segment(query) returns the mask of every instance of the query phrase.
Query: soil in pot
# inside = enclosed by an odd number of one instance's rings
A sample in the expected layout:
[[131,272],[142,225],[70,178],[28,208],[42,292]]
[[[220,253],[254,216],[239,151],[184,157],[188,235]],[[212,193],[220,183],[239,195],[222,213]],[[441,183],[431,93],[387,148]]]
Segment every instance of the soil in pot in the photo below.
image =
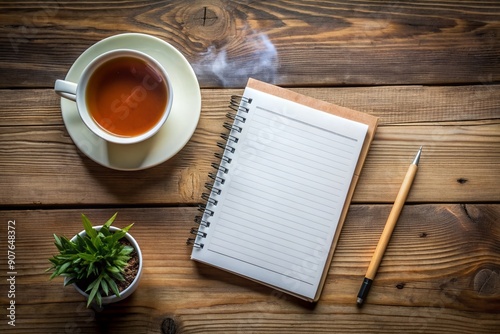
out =
[[[128,262],[124,270],[123,277],[124,275],[125,280],[121,282],[117,282],[117,285],[120,292],[124,290],[129,286],[130,286],[136,277],[138,273],[139,267],[139,257],[137,253],[134,248],[134,251],[130,255],[131,257]],[[120,241],[127,246],[132,246],[128,240],[124,239]]]

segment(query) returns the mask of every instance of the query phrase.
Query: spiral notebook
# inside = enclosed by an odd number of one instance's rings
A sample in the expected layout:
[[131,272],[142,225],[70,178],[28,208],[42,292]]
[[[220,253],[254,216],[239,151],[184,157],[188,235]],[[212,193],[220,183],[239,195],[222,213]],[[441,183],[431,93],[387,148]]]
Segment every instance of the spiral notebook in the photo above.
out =
[[200,225],[191,230],[193,237],[187,240],[193,247],[191,258],[259,282],[309,301],[317,301],[325,281],[338,237],[361,169],[377,126],[377,117],[321,101],[250,78],[242,97],[232,97],[230,105],[234,112],[227,115],[233,121],[223,125],[228,131],[222,135],[226,142],[218,144],[222,152],[215,155],[221,161],[212,165],[215,169],[209,176],[214,180],[206,185],[208,192],[202,196],[206,202],[199,209],[203,213],[194,220]]

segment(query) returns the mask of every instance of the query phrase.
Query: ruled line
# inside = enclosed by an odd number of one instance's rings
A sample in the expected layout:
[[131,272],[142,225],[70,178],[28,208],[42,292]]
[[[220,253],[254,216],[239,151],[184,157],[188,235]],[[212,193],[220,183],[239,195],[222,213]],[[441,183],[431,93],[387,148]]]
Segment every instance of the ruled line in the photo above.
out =
[[[357,139],[341,134],[337,132],[330,131],[323,128],[310,123],[304,122],[290,117],[260,106],[256,106],[257,111],[258,110],[262,110],[271,113],[280,117],[286,118],[294,122],[301,123],[307,126],[308,127],[313,127],[320,130],[328,132],[340,137],[356,142],[358,140]],[[310,133],[316,134],[316,132],[312,132]]]

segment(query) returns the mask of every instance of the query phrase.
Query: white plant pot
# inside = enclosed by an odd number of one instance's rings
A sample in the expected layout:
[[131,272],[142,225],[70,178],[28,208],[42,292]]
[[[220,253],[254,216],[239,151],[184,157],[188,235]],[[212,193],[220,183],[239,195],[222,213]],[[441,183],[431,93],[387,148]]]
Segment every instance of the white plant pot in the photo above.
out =
[[[139,266],[137,275],[130,285],[124,290],[120,293],[120,297],[115,296],[117,295],[112,294],[108,296],[102,296],[102,305],[114,303],[122,300],[126,298],[132,294],[137,288],[141,279],[143,270],[143,263],[142,252],[137,242],[130,233],[126,233],[125,238],[130,242],[132,247],[134,248],[138,255],[139,261]],[[89,294],[84,291],[77,286],[75,282],[72,284],[77,291],[88,299]],[[120,230],[119,228],[110,225],[110,231],[114,232]],[[78,234],[82,237],[86,235],[85,229]],[[102,229],[102,225],[93,227],[96,231]],[[75,241],[76,237],[75,235],[70,241]],[[64,281],[65,285],[69,278],[65,278]]]

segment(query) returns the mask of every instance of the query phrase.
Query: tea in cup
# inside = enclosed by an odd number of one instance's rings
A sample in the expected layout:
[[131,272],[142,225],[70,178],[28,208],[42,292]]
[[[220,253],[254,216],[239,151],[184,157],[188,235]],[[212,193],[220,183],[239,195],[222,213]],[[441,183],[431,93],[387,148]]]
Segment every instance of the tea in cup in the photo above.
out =
[[76,102],[78,112],[83,121],[90,130],[98,136],[109,142],[121,144],[130,144],[142,141],[154,135],[160,129],[167,119],[172,106],[173,96],[171,84],[166,71],[160,63],[148,55],[140,51],[125,49],[120,49],[107,52],[97,57],[86,66],[77,83],[64,80],[56,80],[55,90],[58,95]]

